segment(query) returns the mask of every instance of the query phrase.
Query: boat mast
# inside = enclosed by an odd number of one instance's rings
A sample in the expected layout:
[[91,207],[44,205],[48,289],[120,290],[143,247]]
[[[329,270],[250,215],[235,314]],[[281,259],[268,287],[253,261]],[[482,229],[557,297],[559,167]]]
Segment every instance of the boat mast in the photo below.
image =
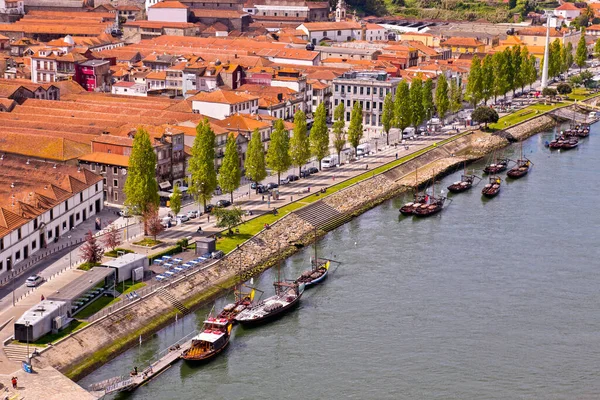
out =
[[314,269],[316,270],[318,265],[317,250],[317,229],[315,225],[314,232],[314,253],[315,251],[314,260]]

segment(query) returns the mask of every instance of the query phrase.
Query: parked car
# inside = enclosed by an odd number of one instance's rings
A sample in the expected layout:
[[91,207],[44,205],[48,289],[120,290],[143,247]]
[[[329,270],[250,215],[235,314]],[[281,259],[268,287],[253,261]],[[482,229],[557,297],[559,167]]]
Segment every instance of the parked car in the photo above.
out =
[[259,185],[260,184],[255,183],[257,182],[252,182],[251,185],[251,189],[252,189],[256,190]]
[[190,218],[189,218],[187,214],[180,214],[176,217],[178,224],[180,224],[189,221]]
[[288,175],[283,181],[282,179],[282,184],[287,184],[291,182],[293,182],[299,180],[299,177],[296,175],[290,174],[292,175]]
[[28,277],[26,281],[26,286],[29,287],[35,287],[42,283],[44,281],[42,277],[38,275],[33,275],[29,277]]
[[264,185],[260,184],[262,185],[258,185],[256,190],[257,190],[258,193],[264,193],[268,192],[268,188]]
[[311,175],[310,171],[308,169],[304,169],[300,171],[300,177],[305,178]]
[[319,172],[319,169],[316,167],[310,167],[308,170],[308,171],[310,174],[314,174]]
[[279,187],[279,184],[272,182],[266,185],[267,190],[270,190],[275,189]]
[[213,204],[209,203],[210,204],[206,204],[205,211],[206,213],[210,213],[215,206]]
[[220,208],[224,208],[230,206],[232,203],[228,200],[223,199],[218,201],[217,200],[216,207]]
[[187,214],[188,218],[193,219],[198,217],[199,216],[198,211],[194,210],[187,212]]

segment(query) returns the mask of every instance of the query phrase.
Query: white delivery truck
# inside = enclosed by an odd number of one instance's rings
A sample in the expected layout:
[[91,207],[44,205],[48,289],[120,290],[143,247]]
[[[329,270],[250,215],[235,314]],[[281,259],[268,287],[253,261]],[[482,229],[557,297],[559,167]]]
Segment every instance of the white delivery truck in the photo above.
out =
[[358,146],[357,147],[357,156],[365,156],[369,154],[371,150],[371,147],[369,143],[365,143]]
[[322,168],[331,168],[336,166],[339,163],[339,159],[336,153],[326,157],[322,160]]

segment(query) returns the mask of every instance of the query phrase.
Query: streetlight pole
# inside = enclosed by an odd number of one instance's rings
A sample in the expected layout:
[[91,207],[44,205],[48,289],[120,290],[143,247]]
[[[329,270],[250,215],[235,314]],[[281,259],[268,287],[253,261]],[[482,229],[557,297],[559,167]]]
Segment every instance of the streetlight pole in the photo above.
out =
[[27,347],[27,363],[30,364],[31,362],[29,350],[29,329],[30,323],[29,321],[25,321],[26,329]]
[[67,237],[69,240],[69,267],[71,267],[71,253],[72,251],[71,244],[70,240],[72,236],[70,235],[67,236]]

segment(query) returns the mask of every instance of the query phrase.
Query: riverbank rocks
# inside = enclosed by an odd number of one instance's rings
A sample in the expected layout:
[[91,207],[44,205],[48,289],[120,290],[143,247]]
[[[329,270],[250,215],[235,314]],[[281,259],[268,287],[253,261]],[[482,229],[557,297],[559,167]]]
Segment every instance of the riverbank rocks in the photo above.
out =
[[395,182],[391,181],[381,174],[365,181],[360,182],[330,196],[326,197],[323,202],[341,213],[346,213],[361,207],[368,203],[373,201],[385,195],[390,191],[399,187]]
[[556,125],[556,121],[546,114],[515,126],[506,130],[507,134],[508,133],[517,140],[523,140],[533,135],[542,131],[550,129]]

